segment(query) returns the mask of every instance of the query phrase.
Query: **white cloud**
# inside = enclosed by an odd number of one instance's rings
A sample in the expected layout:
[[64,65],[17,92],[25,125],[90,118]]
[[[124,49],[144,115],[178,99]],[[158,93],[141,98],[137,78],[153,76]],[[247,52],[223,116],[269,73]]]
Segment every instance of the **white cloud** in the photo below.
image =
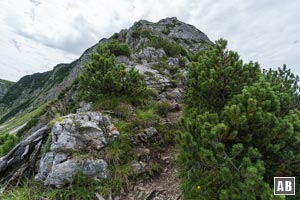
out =
[[0,1],[0,8],[0,78],[15,80],[26,74],[50,70],[56,63],[69,62],[79,57],[84,50],[94,44],[103,37],[108,37],[121,29],[127,28],[140,19],[145,19],[151,21],[157,21],[162,18],[175,16],[180,20],[196,26],[213,40],[222,37],[229,40],[229,47],[239,52],[242,58],[246,61],[252,60],[257,61],[264,67],[277,67],[285,63],[292,67],[295,72],[300,74],[300,60],[300,26],[296,26],[300,18],[300,2],[292,0],[281,1],[277,0],[258,0],[254,1],[240,0],[218,0],[214,1],[208,0],[127,0],[122,1],[112,0],[87,0],[83,1],[75,0],[54,0],[50,1],[40,0],[17,0],[13,1]]

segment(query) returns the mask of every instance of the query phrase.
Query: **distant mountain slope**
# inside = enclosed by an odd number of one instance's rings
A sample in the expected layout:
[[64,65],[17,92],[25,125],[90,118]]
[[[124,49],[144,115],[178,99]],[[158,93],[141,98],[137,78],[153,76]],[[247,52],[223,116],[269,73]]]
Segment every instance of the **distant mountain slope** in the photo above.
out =
[[97,45],[105,41],[112,39],[116,39],[120,42],[126,43],[131,49],[133,53],[137,53],[146,46],[156,48],[158,49],[162,42],[165,46],[164,50],[169,57],[174,57],[174,51],[179,50],[190,52],[206,49],[208,46],[213,44],[206,35],[193,26],[182,22],[175,18],[166,18],[154,23],[144,20],[137,21],[132,27],[120,31],[108,39],[102,39],[96,44],[85,51],[80,58],[69,64],[58,64],[52,71],[25,76],[21,79],[9,89],[0,101],[0,124],[17,115],[23,112],[27,112],[43,104],[56,98],[64,89],[72,84],[80,71],[88,61],[90,53],[94,51]]
[[13,85],[14,85],[14,82],[9,81],[0,79],[0,99],[6,94],[9,88]]
[[[7,119],[14,116],[22,111],[28,111],[29,107],[31,109],[39,106],[47,102],[52,100],[58,96],[65,88],[71,85],[77,76],[79,71],[87,61],[90,51],[95,47],[92,47],[84,52],[82,56],[78,59],[69,64],[59,64],[55,66],[53,70],[41,73],[37,73],[29,75],[23,77],[15,84],[10,88],[0,101],[0,118],[4,117]],[[6,121],[2,119],[1,122]],[[17,110],[14,108],[18,108]]]

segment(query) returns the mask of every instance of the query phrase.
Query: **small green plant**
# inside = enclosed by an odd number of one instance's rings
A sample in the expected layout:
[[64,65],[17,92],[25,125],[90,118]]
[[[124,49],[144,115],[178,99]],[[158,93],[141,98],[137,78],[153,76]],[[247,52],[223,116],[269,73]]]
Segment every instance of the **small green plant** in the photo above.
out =
[[151,68],[156,70],[162,75],[166,75],[166,74],[165,70],[169,68],[169,67],[166,63],[162,62],[157,62],[159,63],[156,63],[152,65],[151,64]]
[[158,102],[156,105],[155,112],[162,117],[167,117],[168,111],[170,106],[169,105],[167,102]]
[[137,30],[139,29],[135,30],[133,34],[137,37],[149,38],[152,37],[151,31],[147,30]]
[[[94,106],[93,106],[95,110],[110,110],[114,112],[118,115],[126,115],[130,113],[122,113],[125,112],[130,111],[131,107],[130,109],[131,106],[135,107],[143,104],[144,98],[145,97],[130,97],[123,95],[125,96],[119,96],[105,95],[107,96],[102,96],[97,99],[94,104]],[[121,108],[125,105],[127,105],[127,108]],[[147,92],[148,90],[144,91]]]
[[155,113],[155,112],[154,108],[149,108],[151,109],[143,110],[138,110],[137,113],[137,118],[143,121],[153,121],[158,119],[158,117]]
[[49,122],[49,124],[51,127],[54,126],[55,123],[57,122],[61,122],[65,119],[62,117],[58,117],[54,119]]
[[179,67],[181,68],[185,68],[186,67],[186,63],[187,59],[185,56],[181,56],[179,59]]
[[167,55],[171,57],[174,57],[181,54],[182,53],[184,53],[184,48],[174,42],[171,42],[167,40],[160,37],[153,36],[148,39],[150,39],[149,46],[159,49],[157,48],[163,48]]
[[119,35],[118,33],[114,33],[112,37],[110,37],[116,40],[118,39]]
[[140,31],[136,29],[137,30],[133,30],[132,33],[132,37],[135,38],[139,38],[140,36]]
[[121,55],[124,56],[130,57],[130,51],[129,47],[125,44],[121,44],[116,41],[118,40],[112,40],[109,44],[108,42],[108,47],[111,53],[115,55],[117,57]]
[[174,75],[179,72],[179,66],[169,66],[168,69],[171,75]]
[[52,138],[50,134],[47,136],[47,138],[41,150],[41,154],[44,155],[50,151],[51,144]]
[[150,176],[153,176],[161,172],[162,171],[162,167],[159,163],[153,162],[155,163],[150,163],[150,165],[148,171]]
[[5,134],[0,134],[0,157],[4,156],[5,155],[17,144],[18,140],[18,138],[14,135],[7,133],[3,133]]
[[147,70],[144,74],[149,77],[151,77],[151,78],[155,76],[152,72],[148,71]]

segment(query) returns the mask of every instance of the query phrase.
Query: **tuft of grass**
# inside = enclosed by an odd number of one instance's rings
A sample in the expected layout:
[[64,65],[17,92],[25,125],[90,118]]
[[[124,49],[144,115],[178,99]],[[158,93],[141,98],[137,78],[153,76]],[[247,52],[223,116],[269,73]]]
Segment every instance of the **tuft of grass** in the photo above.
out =
[[150,163],[148,171],[150,176],[153,176],[161,172],[162,171],[162,167],[159,163],[153,162],[155,163]]
[[137,113],[137,118],[141,120],[142,121],[156,121],[160,118],[155,114],[155,110],[154,108],[150,108],[146,110],[138,110]]
[[116,96],[108,95],[110,96],[105,96],[98,98],[94,104],[94,110],[110,110],[115,111],[116,108],[121,104],[128,104],[134,106],[138,106],[142,104],[143,104],[144,98],[140,97],[136,97],[120,96]]
[[175,125],[170,126],[162,125],[157,125],[156,127],[158,132],[160,133],[163,139],[164,143],[164,145],[174,145],[175,143],[175,139],[178,135],[179,134],[179,130],[178,126],[173,126]]
[[167,117],[170,106],[167,102],[159,102],[156,104],[155,111],[159,116],[163,117]]
[[1,134],[0,137],[0,157],[1,157],[7,154],[17,143],[19,139],[14,135],[6,133],[5,134]]
[[134,157],[133,152],[131,148],[129,138],[127,133],[122,132],[119,139],[113,143],[110,144],[106,147],[105,152],[105,158],[104,158],[110,165],[114,165],[123,164],[129,161]]
[[49,124],[51,127],[54,126],[55,123],[58,122],[62,122],[64,118],[62,117],[58,117],[54,119],[49,122]]
[[44,155],[50,151],[51,144],[52,140],[51,134],[48,134],[47,138],[43,146],[42,147],[41,151],[41,155]]
[[165,76],[167,75],[165,71],[165,70],[169,68],[169,67],[166,63],[162,62],[158,62],[158,63],[151,65],[151,68],[157,70],[160,74]]
[[185,66],[187,59],[185,56],[181,56],[179,59],[179,67],[182,68],[186,68],[186,64]]
[[0,195],[0,200],[36,200],[47,199],[51,200],[58,199],[64,200],[65,199],[95,199],[95,194],[98,190],[97,189],[97,184],[90,180],[88,180],[79,175],[75,179],[74,183],[72,187],[60,188],[55,188],[47,187],[40,183],[34,181],[30,179],[23,180],[22,186],[16,187],[9,187],[4,193]]
[[123,189],[127,189],[129,185],[129,178],[132,173],[132,169],[129,163],[125,163],[127,164],[120,165],[116,165],[112,166],[111,170],[110,170],[112,175],[111,178],[113,180],[114,186],[114,190],[119,191],[120,191]]
[[150,39],[149,46],[153,47],[157,49],[159,48],[163,48],[166,53],[169,57],[174,57],[178,55],[182,54],[183,50],[184,51],[183,47],[174,42],[169,41],[160,37],[152,36],[148,39]]

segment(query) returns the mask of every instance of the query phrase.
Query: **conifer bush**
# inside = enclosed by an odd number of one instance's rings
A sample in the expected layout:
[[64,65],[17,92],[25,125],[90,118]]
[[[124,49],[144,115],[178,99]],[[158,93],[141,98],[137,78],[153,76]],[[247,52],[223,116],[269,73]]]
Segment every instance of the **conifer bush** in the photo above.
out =
[[79,94],[82,99],[90,101],[95,101],[98,97],[107,95],[120,96],[124,95],[129,96],[141,96],[145,88],[145,82],[143,77],[138,71],[131,67],[128,71],[123,64],[117,64],[115,58],[117,56],[122,55],[126,56],[130,56],[130,50],[126,44],[119,44],[116,40],[112,40],[98,46],[95,53],[91,54],[90,60],[79,77],[80,87],[80,92]]
[[183,180],[181,186],[185,199],[218,199],[225,200],[234,199],[238,200],[249,199],[280,199],[284,197],[273,196],[273,176],[296,176],[299,180],[300,164],[300,116],[299,105],[295,103],[299,100],[298,87],[298,78],[284,67],[276,72],[272,70],[261,73],[258,63],[243,64],[237,53],[226,50],[226,40],[218,40],[215,45],[198,57],[197,61],[192,63],[188,74],[187,87],[185,100],[186,104],[183,118],[180,122],[181,132],[177,141],[180,150],[179,159],[181,174]]

